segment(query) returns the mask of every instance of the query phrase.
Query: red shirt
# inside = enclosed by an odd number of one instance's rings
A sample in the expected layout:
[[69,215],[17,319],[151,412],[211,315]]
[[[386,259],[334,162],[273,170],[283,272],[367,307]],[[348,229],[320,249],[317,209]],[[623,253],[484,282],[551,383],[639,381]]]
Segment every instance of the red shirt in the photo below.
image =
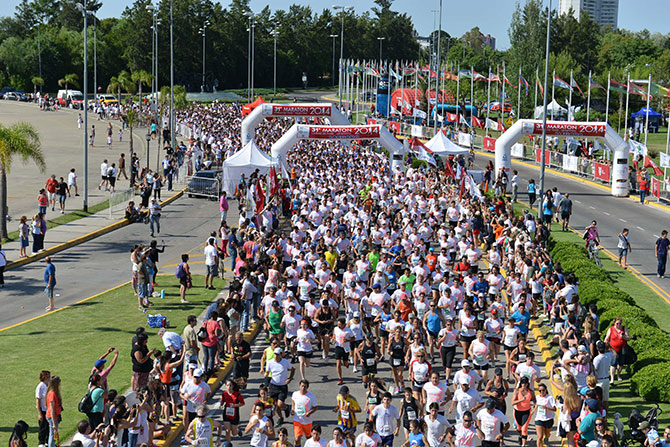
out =
[[[46,407],[47,405],[46,416],[48,418],[52,418],[57,419],[62,412],[62,408],[60,403],[54,391],[49,391],[46,396]],[[51,406],[52,402],[54,405],[54,410],[55,414],[51,415]]]
[[216,345],[218,340],[217,336],[217,332],[219,328],[218,322],[210,319],[204,323],[204,327],[205,327],[208,335],[207,339],[201,342],[204,346],[211,347]]
[[58,184],[58,181],[52,178],[47,179],[47,180],[45,185],[48,192],[50,193],[54,193]]
[[[240,404],[244,405],[244,400],[242,396],[239,392],[228,393],[228,391],[224,391],[222,395],[221,402],[223,404]],[[230,408],[226,406],[226,407],[223,411],[224,420],[235,420],[239,419],[239,407]]]

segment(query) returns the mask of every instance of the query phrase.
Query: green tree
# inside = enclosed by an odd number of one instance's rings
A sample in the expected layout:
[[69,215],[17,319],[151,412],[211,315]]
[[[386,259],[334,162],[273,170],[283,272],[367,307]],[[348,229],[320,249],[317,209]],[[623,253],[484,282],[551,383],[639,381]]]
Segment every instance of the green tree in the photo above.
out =
[[113,94],[117,92],[117,96],[119,104],[121,104],[121,96],[122,84],[119,80],[117,76],[112,76],[110,79],[107,89],[106,88],[107,93]]
[[139,95],[139,101],[141,105],[143,103],[142,92],[142,86],[150,84],[153,78],[151,74],[144,70],[142,70],[132,73],[131,77],[134,82],[137,83]]
[[[46,165],[41,147],[39,135],[32,124],[22,122],[6,127],[0,124],[0,208],[3,217],[7,215],[7,176],[10,172],[13,161],[15,157],[20,157],[24,163],[31,161],[36,164],[41,173],[45,172]],[[4,238],[8,238],[6,218],[0,219],[0,235]]]
[[521,7],[521,3],[517,2],[517,7],[513,14],[508,31],[511,46],[508,52],[507,62],[510,69],[518,69],[518,67],[528,67],[533,70],[537,67],[544,61],[546,36],[547,13],[540,0],[526,0],[525,6]]
[[44,79],[38,76],[34,76],[33,78],[32,76],[31,83],[32,83],[34,87],[32,91],[36,93],[38,86],[41,92],[41,88],[44,84]]
[[129,74],[126,70],[122,70],[117,77],[117,81],[126,93],[131,94],[130,99],[132,103],[132,96],[135,92],[136,85],[130,73]]
[[59,86],[64,87],[65,90],[68,90],[70,85],[71,85],[78,88],[79,86],[78,79],[79,79],[77,74],[75,73],[69,73],[71,74],[66,74],[63,78],[59,79],[58,82]]
[[[131,164],[133,159],[134,152],[133,135],[133,128],[137,127],[139,118],[136,110],[131,107],[127,107],[125,115],[125,121],[129,129],[130,135],[129,141],[130,157]],[[134,186],[134,180],[133,169],[132,163],[130,168],[131,171],[130,182],[131,187]]]

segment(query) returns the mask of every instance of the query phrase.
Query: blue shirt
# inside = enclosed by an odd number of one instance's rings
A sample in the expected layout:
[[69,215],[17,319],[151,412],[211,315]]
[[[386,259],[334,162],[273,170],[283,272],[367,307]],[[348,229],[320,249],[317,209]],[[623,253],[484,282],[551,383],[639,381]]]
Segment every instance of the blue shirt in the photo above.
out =
[[522,322],[518,326],[520,332],[525,336],[528,332],[528,325],[531,318],[530,314],[526,311],[527,312],[522,313],[517,310],[517,311],[512,314],[510,318],[515,322]]
[[425,447],[424,434],[420,432],[416,434],[412,433],[409,434],[409,445],[412,447]]
[[535,193],[536,191],[536,184],[534,183],[529,183],[528,186],[528,192],[531,193]]
[[50,278],[50,276],[53,276],[53,281],[52,286],[56,286],[55,267],[53,264],[48,264],[45,270],[44,275],[44,280],[46,285],[49,286]]
[[488,290],[489,286],[489,285],[488,281],[484,280],[480,281],[478,281],[473,284],[473,291],[478,295],[481,293],[486,294]]
[[659,238],[656,242],[656,246],[657,254],[660,255],[667,255],[668,251],[668,247],[670,246],[670,239],[666,238]]

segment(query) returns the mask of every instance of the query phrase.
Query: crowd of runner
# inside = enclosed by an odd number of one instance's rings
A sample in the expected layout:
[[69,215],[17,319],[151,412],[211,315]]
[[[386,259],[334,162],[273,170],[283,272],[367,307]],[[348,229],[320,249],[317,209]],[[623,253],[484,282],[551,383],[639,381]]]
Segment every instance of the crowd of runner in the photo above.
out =
[[[624,349],[629,336],[619,318],[605,333],[598,333],[598,309],[580,304],[577,277],[553,263],[547,249],[551,218],[535,219],[530,212],[517,213],[505,195],[474,197],[442,171],[421,168],[390,172],[387,157],[361,141],[351,145],[315,141],[299,143],[289,155],[289,179],[259,207],[256,183],[271,184],[261,173],[239,181],[239,225],[222,222],[205,249],[208,276],[217,276],[219,264],[234,272],[228,295],[209,307],[203,324],[191,315],[183,334],[159,330],[165,351],[148,350],[148,336],[140,327],[132,344],[134,404],[107,391],[104,361],[92,371],[91,388],[104,388],[104,413],[110,423],[99,425],[99,416],[90,414],[80,433],[90,438],[92,430],[100,430],[95,446],[151,446],[179,418],[184,418],[185,442],[204,447],[223,441],[252,446],[372,447],[396,445],[442,447],[500,447],[504,439],[526,446],[532,426],[538,447],[548,442],[552,429],[571,446],[608,447],[615,445],[615,418],[608,413],[610,387],[619,383]],[[194,135],[186,152],[203,154],[197,163],[214,162],[239,146],[239,108],[215,103],[180,112],[179,122],[189,127]],[[531,320],[538,318],[550,325],[563,356],[543,374],[529,345]],[[252,351],[242,332],[258,322],[269,345],[261,355],[262,385],[249,385]],[[318,367],[336,365],[338,396],[329,402],[309,391]],[[205,406],[211,390],[206,382],[231,357],[235,366],[221,398],[220,411]],[[50,430],[40,443],[53,447],[56,385],[52,377],[43,393]],[[260,147],[265,148],[291,123],[286,120],[265,121],[258,132]],[[337,427],[327,434],[315,412],[324,406],[337,413]],[[189,287],[188,255],[176,271],[185,291]],[[241,411],[247,398],[254,401],[250,414]],[[356,394],[350,385],[363,382],[365,392]],[[551,191],[540,195],[553,208]],[[463,160],[448,160],[456,168]]]

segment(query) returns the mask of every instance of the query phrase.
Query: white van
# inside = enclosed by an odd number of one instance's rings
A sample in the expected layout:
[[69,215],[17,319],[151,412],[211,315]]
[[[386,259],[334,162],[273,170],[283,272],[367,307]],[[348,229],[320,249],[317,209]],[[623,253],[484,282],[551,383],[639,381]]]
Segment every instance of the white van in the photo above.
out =
[[81,91],[68,89],[69,90],[59,90],[57,94],[57,100],[59,104],[63,107],[71,106],[74,108],[81,109],[83,104],[83,94]]

